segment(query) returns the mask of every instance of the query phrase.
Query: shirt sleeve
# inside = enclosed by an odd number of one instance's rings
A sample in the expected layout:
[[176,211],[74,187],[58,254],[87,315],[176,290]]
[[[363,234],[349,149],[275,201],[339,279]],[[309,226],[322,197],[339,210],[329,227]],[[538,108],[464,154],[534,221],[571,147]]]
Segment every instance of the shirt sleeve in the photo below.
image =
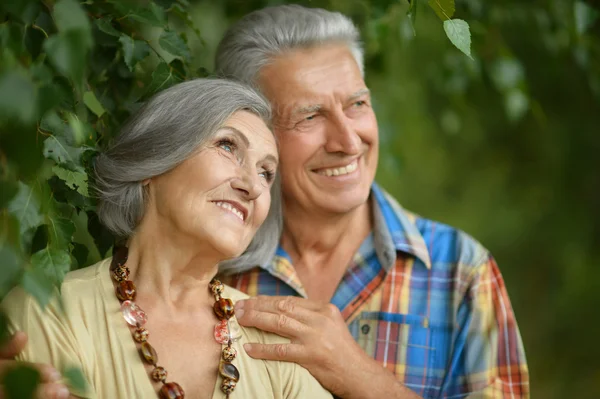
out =
[[28,341],[23,351],[17,356],[16,360],[36,363],[49,364],[61,372],[74,367],[78,368],[83,372],[87,387],[87,391],[80,391],[73,387],[69,387],[72,394],[79,397],[89,399],[96,398],[90,390],[89,379],[86,374],[77,341],[69,325],[66,315],[62,310],[57,296],[42,310],[37,302],[21,288],[17,287],[10,292],[3,300],[1,306],[9,321],[9,330],[13,333],[17,331],[24,331],[28,337]]
[[454,342],[454,348],[448,374],[439,397],[495,399],[500,398],[529,398],[529,377],[524,348],[511,304],[501,274],[493,257],[488,253],[473,272],[467,291],[458,308],[457,319],[458,328]]

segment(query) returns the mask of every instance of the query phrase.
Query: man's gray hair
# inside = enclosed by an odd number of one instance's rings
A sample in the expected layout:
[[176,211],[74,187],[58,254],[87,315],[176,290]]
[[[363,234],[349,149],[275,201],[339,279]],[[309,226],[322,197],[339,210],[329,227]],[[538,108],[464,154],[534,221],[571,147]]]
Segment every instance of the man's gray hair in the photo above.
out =
[[[191,156],[216,133],[235,112],[244,110],[259,116],[270,128],[271,110],[267,101],[253,89],[243,84],[223,79],[197,79],[175,85],[155,95],[128,120],[107,150],[95,159],[96,189],[99,199],[98,214],[101,222],[116,235],[123,238],[131,236],[144,214],[146,201],[143,181],[172,170]],[[272,201],[268,216],[240,260],[247,264],[262,264],[271,258],[276,249],[282,227],[280,186],[277,179],[271,191]],[[222,266],[227,269],[226,263]]]
[[360,72],[364,75],[363,54],[359,31],[349,18],[340,13],[317,8],[308,8],[297,5],[283,5],[281,6],[269,7],[249,13],[229,28],[218,46],[215,63],[217,73],[225,77],[239,80],[247,84],[256,86],[261,68],[268,64],[272,58],[291,50],[309,48],[314,46],[339,43],[347,45],[360,68]]

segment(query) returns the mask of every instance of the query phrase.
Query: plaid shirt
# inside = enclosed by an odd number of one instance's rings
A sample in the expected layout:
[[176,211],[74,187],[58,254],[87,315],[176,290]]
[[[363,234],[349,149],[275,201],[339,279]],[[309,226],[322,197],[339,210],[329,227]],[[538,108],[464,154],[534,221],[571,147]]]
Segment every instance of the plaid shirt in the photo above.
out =
[[[363,350],[396,375],[399,381],[423,398],[529,398],[529,378],[523,345],[513,311],[499,269],[489,252],[471,237],[451,227],[422,218],[406,211],[388,194],[374,183],[371,197],[374,216],[374,230],[361,246],[338,286],[331,302],[339,308],[351,333]],[[290,295],[307,297],[288,255],[280,247],[272,263],[224,279],[228,284],[250,295]]]

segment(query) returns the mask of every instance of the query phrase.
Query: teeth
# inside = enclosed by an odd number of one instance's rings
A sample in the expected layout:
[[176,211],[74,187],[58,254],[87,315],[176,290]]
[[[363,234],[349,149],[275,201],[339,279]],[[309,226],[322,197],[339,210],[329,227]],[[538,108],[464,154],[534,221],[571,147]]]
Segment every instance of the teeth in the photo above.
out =
[[235,215],[243,221],[244,217],[243,213],[234,207],[229,203],[220,201],[214,203],[216,204],[216,205],[225,209],[229,211]]
[[319,171],[318,173],[327,176],[336,176],[348,174],[356,170],[358,165],[357,161],[355,160],[350,164],[343,167],[337,168],[324,169]]

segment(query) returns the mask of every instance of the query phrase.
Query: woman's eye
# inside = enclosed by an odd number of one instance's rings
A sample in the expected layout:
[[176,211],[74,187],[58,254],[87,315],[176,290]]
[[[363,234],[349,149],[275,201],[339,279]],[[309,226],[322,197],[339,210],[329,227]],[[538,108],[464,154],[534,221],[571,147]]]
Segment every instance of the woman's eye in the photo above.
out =
[[261,172],[260,171],[259,176],[260,176],[266,180],[267,182],[271,182],[273,180],[274,176],[274,172],[267,170],[265,170]]
[[235,148],[235,147],[234,143],[229,140],[220,140],[217,145],[221,148],[228,152],[233,153]]

